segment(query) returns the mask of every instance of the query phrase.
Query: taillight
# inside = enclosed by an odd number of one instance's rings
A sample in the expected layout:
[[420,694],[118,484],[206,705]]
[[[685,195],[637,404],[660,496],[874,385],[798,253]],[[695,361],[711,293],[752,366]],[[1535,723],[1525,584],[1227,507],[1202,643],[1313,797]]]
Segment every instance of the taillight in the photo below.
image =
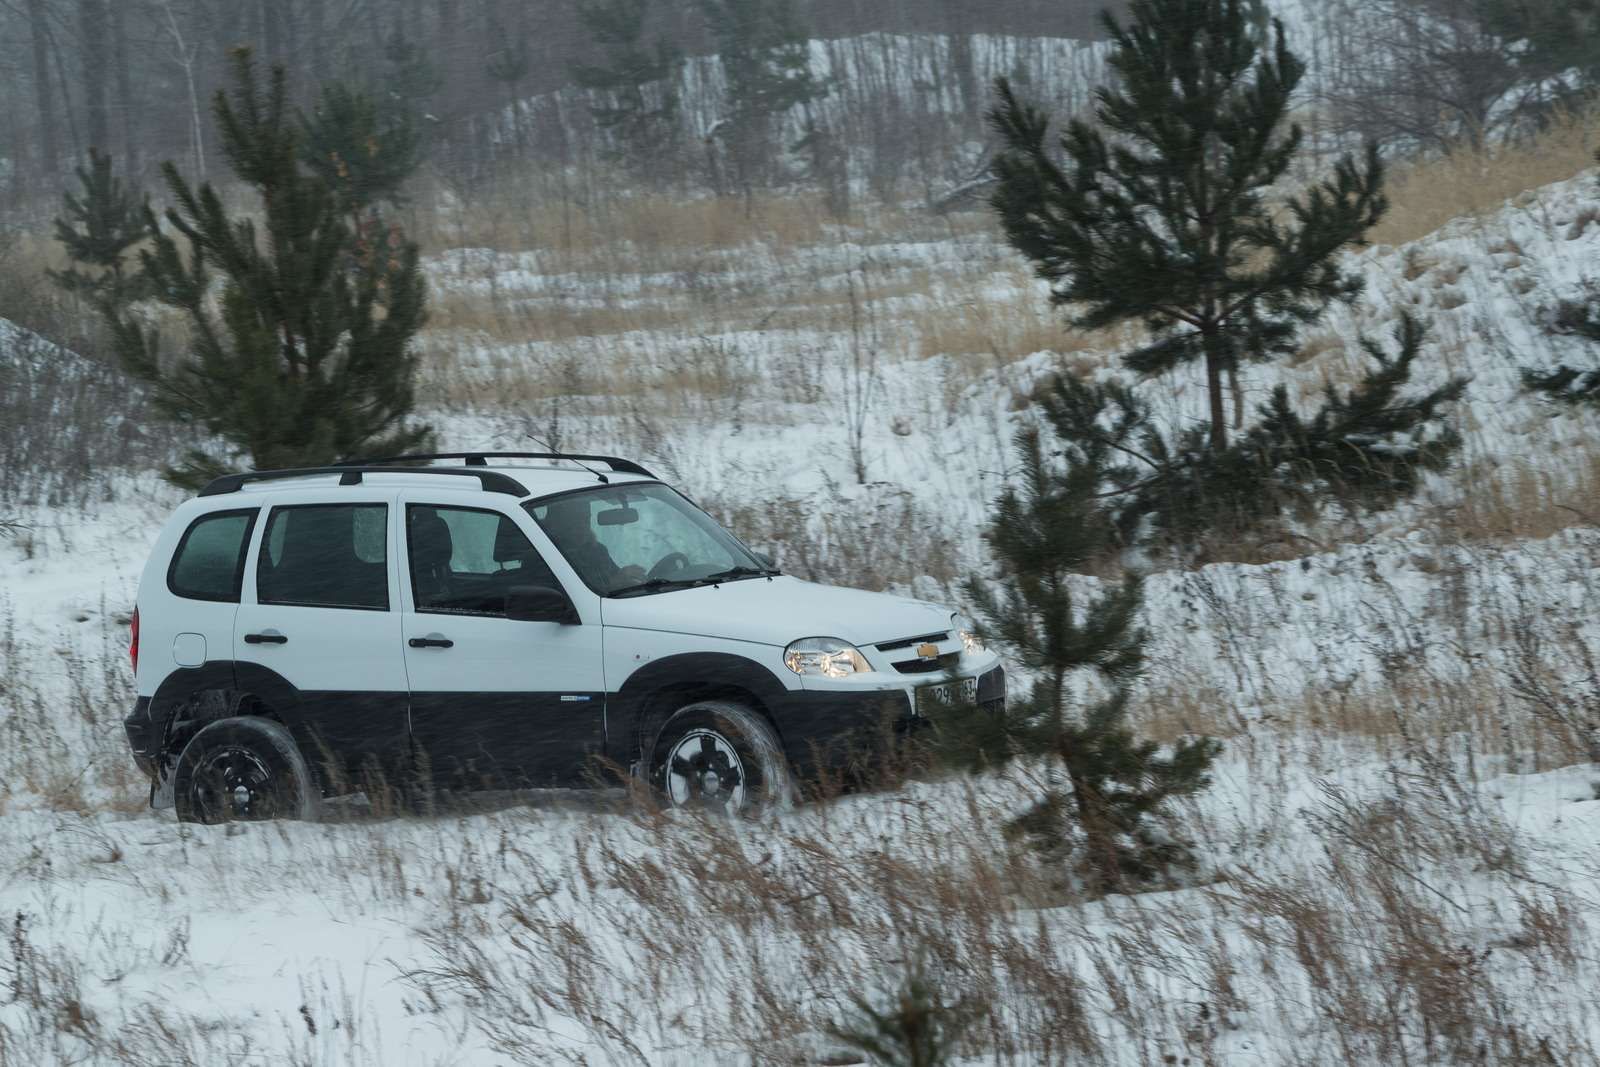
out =
[[133,670],[136,675],[139,652],[140,619],[137,607],[136,606],[132,616],[129,654]]

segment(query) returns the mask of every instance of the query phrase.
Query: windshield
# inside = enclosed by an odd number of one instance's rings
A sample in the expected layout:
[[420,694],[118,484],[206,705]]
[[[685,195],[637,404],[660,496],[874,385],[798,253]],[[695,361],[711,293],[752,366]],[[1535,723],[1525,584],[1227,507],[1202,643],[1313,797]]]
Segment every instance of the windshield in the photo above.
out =
[[590,589],[604,596],[633,595],[773,573],[767,566],[701,510],[666,485],[652,484],[599,487],[523,505]]

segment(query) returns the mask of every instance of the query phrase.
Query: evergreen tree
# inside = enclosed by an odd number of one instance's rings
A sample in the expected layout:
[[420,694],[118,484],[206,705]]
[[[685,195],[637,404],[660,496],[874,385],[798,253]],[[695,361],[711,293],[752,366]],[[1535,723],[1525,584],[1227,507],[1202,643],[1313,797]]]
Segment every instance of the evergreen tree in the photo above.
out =
[[346,83],[333,82],[323,87],[312,113],[300,115],[300,149],[303,165],[337,195],[342,209],[356,228],[364,228],[363,220],[380,202],[399,203],[401,189],[420,163],[421,143],[410,115],[404,109],[383,109],[372,95]]
[[571,72],[579,85],[601,95],[601,101],[590,105],[591,116],[612,141],[612,158],[632,164],[640,173],[659,172],[661,153],[669,149],[680,108],[675,82],[684,61],[680,52],[661,36],[648,48],[643,41],[645,23],[652,0],[588,0],[579,4],[578,17],[605,54],[602,65],[575,64]]
[[1538,99],[1546,111],[1553,106],[1580,104],[1600,90],[1600,0],[1474,0],[1473,9],[1487,31],[1501,42],[1508,62],[1519,71],[1528,85],[1544,89]]
[[[1600,366],[1577,368],[1561,364],[1549,369],[1524,368],[1523,381],[1526,389],[1563,402],[1600,404]],[[1550,327],[1552,332],[1586,340],[1596,347],[1596,354],[1600,356],[1600,285],[1590,284],[1582,298],[1563,301],[1558,306]],[[1595,159],[1600,163],[1600,152]]]
[[1364,337],[1358,346],[1371,363],[1348,391],[1327,385],[1321,406],[1307,419],[1291,406],[1285,386],[1277,386],[1257,412],[1258,421],[1226,450],[1215,451],[1201,428],[1187,431],[1170,440],[1157,429],[1147,405],[1125,386],[1088,387],[1068,378],[1054,382],[1054,423],[1059,434],[1072,440],[1098,440],[1125,459],[1106,468],[1100,494],[1125,543],[1140,539],[1141,534],[1158,543],[1194,545],[1208,534],[1238,535],[1295,511],[1311,511],[1327,500],[1351,510],[1384,508],[1417,490],[1422,472],[1442,470],[1460,445],[1459,435],[1443,420],[1443,409],[1461,396],[1467,381],[1455,377],[1428,391],[1406,392],[1428,333],[1419,321],[1404,315],[1394,331],[1394,353]]
[[[1022,484],[1001,495],[986,536],[1001,569],[998,592],[976,579],[967,590],[985,619],[986,629],[1038,680],[1029,696],[1011,700],[1000,716],[979,707],[955,713],[942,726],[940,744],[948,758],[972,768],[1024,755],[1047,757],[1063,770],[1069,790],[1053,787],[1012,824],[1012,829],[1048,858],[1062,858],[1069,849],[1075,825],[1083,836],[1083,871],[1096,891],[1111,892],[1187,858],[1182,844],[1163,837],[1150,818],[1168,798],[1202,789],[1219,744],[1208,738],[1182,741],[1164,756],[1154,742],[1137,740],[1128,724],[1128,684],[1141,670],[1146,634],[1136,623],[1143,595],[1139,577],[1130,575],[1098,596],[1089,596],[1083,571],[1106,558],[1116,541],[1115,523],[1102,503],[1103,485],[1129,479],[1118,448],[1142,413],[1126,391],[1060,383],[1043,398],[1044,414],[1055,431],[1060,460],[1048,456],[1036,427],[1018,432]],[[1111,687],[1111,695],[1085,706],[1073,706],[1072,682],[1087,669]],[[1074,433],[1086,410],[1117,411],[1111,433],[1096,436]]]
[[1142,540],[1193,548],[1209,534],[1230,538],[1331,497],[1346,506],[1381,507],[1416,489],[1421,471],[1443,467],[1460,441],[1444,423],[1445,409],[1465,388],[1461,378],[1415,396],[1405,392],[1427,331],[1407,317],[1397,330],[1397,354],[1363,340],[1371,366],[1350,392],[1328,391],[1316,413],[1302,418],[1279,387],[1258,413],[1260,421],[1231,440],[1222,382],[1233,381],[1234,416],[1242,425],[1246,411],[1236,378],[1241,362],[1293,351],[1300,329],[1322,317],[1333,300],[1355,300],[1362,283],[1338,258],[1342,248],[1357,244],[1385,210],[1380,164],[1370,147],[1364,162],[1343,157],[1329,177],[1298,196],[1268,201],[1300,142],[1299,127],[1282,128],[1303,66],[1286,48],[1280,23],[1265,24],[1247,0],[1136,0],[1127,28],[1105,15],[1120,85],[1098,91],[1100,129],[1074,120],[1061,140],[1064,163],[1046,146],[1047,119],[1001,84],[992,120],[1005,139],[993,202],[1012,244],[1034,261],[1056,304],[1072,307],[1075,325],[1094,329],[1132,320],[1146,327],[1150,341],[1123,358],[1128,369],[1150,376],[1198,359],[1206,366],[1207,425],[1165,435],[1132,389],[1058,383],[1056,429],[1070,440],[1109,442],[1119,460],[1102,471],[1101,500],[1124,543]]
[[379,95],[385,106],[384,116],[391,121],[407,123],[418,132],[437,120],[427,110],[430,102],[444,86],[443,76],[430,59],[428,51],[396,28],[385,42],[383,53],[383,74],[378,84],[370,87],[368,91]]
[[[236,84],[231,95],[218,91],[213,104],[224,154],[239,180],[259,194],[261,221],[229,217],[218,193],[209,183],[193,189],[169,161],[162,170],[175,205],[164,218],[188,248],[182,248],[147,209],[144,228],[151,246],[140,254],[157,300],[181,312],[190,326],[186,353],[164,359],[155,330],[145,330],[125,311],[110,316],[119,352],[130,371],[152,383],[159,407],[180,422],[197,423],[226,444],[226,456],[191,448],[182,467],[168,473],[176,483],[193,487],[231,465],[239,453],[260,469],[320,464],[365,453],[404,451],[424,443],[429,430],[409,424],[416,360],[409,343],[423,321],[425,292],[415,245],[386,229],[362,246],[348,224],[340,191],[301,165],[300,129],[289,109],[284,71],[277,67],[263,89],[248,48],[233,52]],[[213,301],[213,270],[220,276],[220,290]]]
[[137,268],[129,269],[129,253],[148,236],[145,228],[146,198],[121,182],[110,156],[92,147],[89,151],[89,167],[76,167],[81,194],[64,194],[64,215],[55,219],[55,235],[71,264],[65,271],[48,271],[48,276],[60,287],[85,299],[98,309],[121,308],[147,294],[147,280]]
[[1305,66],[1286,47],[1279,21],[1264,35],[1248,0],[1134,0],[1128,26],[1104,14],[1118,84],[1097,91],[1098,127],[1074,119],[1060,142],[1066,164],[1057,161],[1046,141],[1047,116],[1018,99],[1002,78],[991,120],[1005,145],[994,166],[999,185],[992,199],[1010,242],[1035,262],[1038,275],[1052,284],[1054,303],[1073,306],[1075,324],[1089,330],[1129,321],[1143,323],[1153,340],[1124,358],[1128,368],[1156,375],[1199,358],[1206,370],[1211,449],[1224,450],[1230,437],[1222,384],[1244,361],[1289,352],[1299,328],[1318,320],[1333,299],[1353,299],[1362,288],[1359,276],[1340,267],[1337,252],[1360,241],[1386,208],[1377,151],[1339,160],[1331,177],[1278,205],[1267,196],[1286,172],[1301,142],[1301,129],[1286,120]]
[[943,999],[923,960],[918,959],[910,966],[901,985],[884,1007],[878,1008],[860,995],[852,995],[854,1015],[828,1028],[829,1034],[880,1067],[943,1067],[956,1061],[958,1041],[982,1013],[979,1005],[965,998],[952,1002]]
[[747,196],[754,182],[769,171],[774,121],[789,110],[825,96],[829,88],[810,72],[807,37],[795,14],[792,0],[700,0],[701,9],[710,29],[724,73],[728,111],[721,124],[738,183]]

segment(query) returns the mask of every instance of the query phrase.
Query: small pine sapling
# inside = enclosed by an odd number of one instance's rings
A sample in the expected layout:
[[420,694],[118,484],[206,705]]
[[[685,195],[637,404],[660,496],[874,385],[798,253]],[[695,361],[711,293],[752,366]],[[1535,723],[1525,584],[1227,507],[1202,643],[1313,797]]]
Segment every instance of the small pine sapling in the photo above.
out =
[[64,214],[54,219],[55,235],[71,263],[66,270],[47,272],[50,279],[63,289],[77,295],[101,312],[118,309],[148,294],[149,280],[129,256],[148,236],[145,226],[146,199],[117,177],[112,157],[91,147],[88,166],[75,168],[82,193],[64,193]]
[[672,135],[679,113],[679,99],[674,83],[684,61],[681,53],[663,35],[647,46],[643,36],[652,0],[585,0],[578,8],[578,17],[603,53],[602,63],[572,65],[574,81],[597,96],[588,111],[609,140],[609,157],[634,169],[641,177],[659,176],[664,154],[673,150]]
[[798,18],[793,0],[698,0],[722,66],[726,87],[726,113],[719,125],[723,141],[728,145],[735,176],[747,199],[756,180],[769,172],[771,163],[771,139],[776,119],[793,108],[805,105],[826,95],[830,87],[810,71],[807,37]]
[[983,1013],[983,1005],[967,997],[947,1001],[923,961],[917,960],[908,969],[900,986],[880,1008],[861,995],[853,995],[854,1014],[828,1028],[828,1033],[852,1051],[862,1054],[877,1067],[945,1067],[956,1062],[961,1039]]
[[[1043,757],[1064,774],[1066,789],[1053,784],[1010,828],[1048,860],[1063,860],[1071,850],[1075,831],[1082,833],[1084,874],[1094,892],[1112,892],[1154,877],[1188,857],[1182,843],[1162,833],[1153,818],[1169,798],[1202,790],[1220,746],[1209,738],[1182,740],[1166,755],[1155,742],[1137,740],[1128,724],[1129,683],[1141,670],[1147,633],[1136,624],[1142,601],[1142,582],[1132,573],[1098,595],[1082,571],[1104,561],[1119,537],[1114,518],[1103,504],[1104,485],[1127,484],[1138,476],[1123,454],[1144,413],[1124,390],[1060,382],[1042,401],[1051,424],[1070,427],[1088,411],[1117,412],[1106,432],[1074,438],[1057,436],[1059,459],[1046,453],[1039,430],[1028,427],[1017,434],[1022,484],[1001,494],[986,536],[1002,571],[996,588],[975,579],[967,590],[984,618],[986,630],[1037,680],[1030,695],[1011,701],[1000,715],[979,707],[956,711],[943,723],[939,745],[947,758],[971,768],[1022,756]],[[1101,699],[1074,698],[1072,683],[1082,671],[1092,671],[1112,692]]]

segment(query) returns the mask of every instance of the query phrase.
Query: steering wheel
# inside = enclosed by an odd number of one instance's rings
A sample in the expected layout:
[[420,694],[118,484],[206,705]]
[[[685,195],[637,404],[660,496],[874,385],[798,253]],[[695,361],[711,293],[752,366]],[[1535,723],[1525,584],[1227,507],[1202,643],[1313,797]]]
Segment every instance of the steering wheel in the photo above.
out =
[[680,574],[688,568],[689,561],[683,552],[672,552],[655,563],[650,569],[646,577],[648,580],[660,578],[670,578]]

